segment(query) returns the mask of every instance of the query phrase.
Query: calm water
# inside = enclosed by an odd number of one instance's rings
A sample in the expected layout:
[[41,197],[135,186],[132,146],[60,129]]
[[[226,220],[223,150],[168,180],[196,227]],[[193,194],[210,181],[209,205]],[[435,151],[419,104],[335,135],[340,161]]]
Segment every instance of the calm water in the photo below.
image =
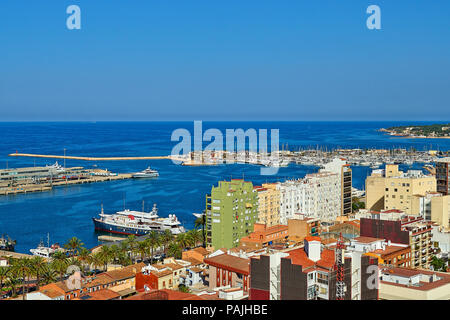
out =
[[[50,192],[0,197],[0,233],[6,233],[18,241],[16,252],[28,252],[50,233],[51,242],[63,243],[72,236],[78,236],[88,248],[97,245],[97,235],[93,229],[92,217],[98,215],[102,202],[106,213],[112,213],[124,208],[124,198],[127,208],[140,210],[144,199],[147,209],[154,203],[158,204],[162,217],[174,212],[187,228],[192,228],[194,220],[193,212],[201,212],[204,208],[205,195],[218,180],[243,177],[257,184],[294,177],[302,177],[306,174],[317,171],[317,167],[292,165],[286,168],[281,168],[276,176],[260,176],[260,166],[234,164],[211,167],[187,167],[174,165],[170,160],[93,162],[67,160],[66,166],[77,166],[107,168],[114,172],[132,172],[144,170],[149,164],[160,172],[160,178],[152,180],[130,180],[56,188]],[[123,156],[168,155],[176,142],[169,141],[172,131],[177,128],[185,128],[193,132],[193,122],[148,122],[134,123],[101,122],[97,123],[0,123],[0,168],[52,164],[52,159],[13,158],[6,155],[16,152],[48,154],[62,154],[65,147],[67,155],[90,156]],[[226,129],[243,128],[267,129],[276,128],[280,129],[280,143],[289,145],[291,150],[301,147],[394,147],[414,147],[419,150],[428,149],[450,150],[450,139],[413,139],[391,138],[376,132],[377,128],[409,123],[393,122],[349,122],[345,123],[321,122],[209,122],[203,124],[203,129],[212,128]],[[362,188],[370,169],[366,167],[354,167],[354,187]]]

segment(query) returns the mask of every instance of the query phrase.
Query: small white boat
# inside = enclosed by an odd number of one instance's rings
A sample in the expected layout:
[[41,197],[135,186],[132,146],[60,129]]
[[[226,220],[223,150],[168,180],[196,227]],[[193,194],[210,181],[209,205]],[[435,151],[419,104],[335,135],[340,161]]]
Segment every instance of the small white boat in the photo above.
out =
[[132,177],[135,178],[149,178],[158,177],[159,175],[158,171],[150,168],[149,166],[148,168],[142,171],[132,174]]

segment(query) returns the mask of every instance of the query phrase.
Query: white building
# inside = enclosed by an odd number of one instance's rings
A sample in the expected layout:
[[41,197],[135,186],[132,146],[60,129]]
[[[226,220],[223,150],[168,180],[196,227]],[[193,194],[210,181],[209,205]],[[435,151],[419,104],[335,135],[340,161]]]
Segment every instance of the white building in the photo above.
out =
[[310,174],[306,175],[304,179],[298,180],[289,180],[278,184],[277,187],[280,193],[280,224],[287,224],[287,220],[294,218],[296,214],[301,213],[308,217],[319,218],[323,221],[334,221],[341,213],[341,179],[339,175],[335,173],[325,172]]

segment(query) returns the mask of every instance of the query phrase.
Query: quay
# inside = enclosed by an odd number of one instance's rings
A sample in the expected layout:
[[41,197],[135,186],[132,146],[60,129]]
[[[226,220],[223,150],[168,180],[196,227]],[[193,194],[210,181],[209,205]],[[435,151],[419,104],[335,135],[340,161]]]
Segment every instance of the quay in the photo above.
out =
[[36,192],[43,192],[52,190],[56,186],[63,186],[88,183],[92,183],[118,180],[131,179],[133,174],[118,174],[112,173],[107,170],[97,169],[86,169],[82,167],[63,168],[56,163],[54,165],[42,167],[32,167],[18,168],[0,169],[0,195],[5,195],[25,193]]
[[104,235],[100,235],[99,237],[98,235],[98,240],[104,242],[119,242],[124,240],[127,238],[123,237],[112,236]]
[[7,258],[17,258],[15,259],[22,258],[32,258],[33,256],[28,254],[24,254],[15,252],[0,250],[0,257]]
[[129,179],[133,178],[131,174],[118,174],[114,176],[96,176],[79,178],[74,180],[72,179],[62,179],[58,180],[56,179],[52,182],[48,182],[44,184],[27,184],[19,185],[11,187],[6,187],[0,188],[0,195],[7,195],[24,193],[37,192],[41,192],[50,191],[56,186],[63,186],[81,184],[90,183],[94,183],[120,180]]
[[31,157],[40,158],[63,159],[77,160],[90,161],[110,161],[131,160],[150,160],[169,159],[169,156],[152,156],[130,157],[92,157],[72,156],[50,155],[35,154],[21,153],[15,153],[9,154],[9,156],[16,157]]

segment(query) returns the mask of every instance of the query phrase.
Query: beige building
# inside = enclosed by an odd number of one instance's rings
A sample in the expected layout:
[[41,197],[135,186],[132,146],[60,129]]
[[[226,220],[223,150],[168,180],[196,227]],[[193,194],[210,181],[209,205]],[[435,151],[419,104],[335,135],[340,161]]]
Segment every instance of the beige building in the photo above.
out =
[[276,184],[270,184],[264,184],[260,187],[254,187],[257,191],[259,204],[258,209],[258,223],[265,224],[268,228],[280,224],[280,191],[277,189]]
[[385,268],[380,271],[379,295],[379,299],[384,300],[450,300],[450,275],[447,273],[433,272],[422,270],[416,270],[408,268]]
[[403,211],[408,214],[418,214],[413,211],[413,195],[422,194],[436,191],[436,179],[434,176],[424,175],[421,170],[411,170],[406,173],[398,170],[398,165],[386,165],[385,170],[373,170],[371,176],[367,177],[366,182],[366,209],[377,211],[397,209]]
[[450,222],[450,195],[445,196],[440,193],[436,192],[432,192],[424,195],[413,195],[412,208],[413,214],[417,215],[421,215],[425,219],[433,221],[447,229],[449,228]]

